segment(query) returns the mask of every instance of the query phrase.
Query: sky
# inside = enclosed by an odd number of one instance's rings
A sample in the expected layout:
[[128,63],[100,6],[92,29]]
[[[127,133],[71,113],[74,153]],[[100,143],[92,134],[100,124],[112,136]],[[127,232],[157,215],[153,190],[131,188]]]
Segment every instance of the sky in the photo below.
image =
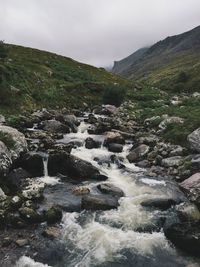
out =
[[112,65],[114,60],[119,60],[127,56],[142,47],[149,46],[166,37],[184,32],[200,25],[200,0],[0,0],[0,40],[11,43],[36,48],[53,52],[70,57],[79,61],[100,67],[107,67]]

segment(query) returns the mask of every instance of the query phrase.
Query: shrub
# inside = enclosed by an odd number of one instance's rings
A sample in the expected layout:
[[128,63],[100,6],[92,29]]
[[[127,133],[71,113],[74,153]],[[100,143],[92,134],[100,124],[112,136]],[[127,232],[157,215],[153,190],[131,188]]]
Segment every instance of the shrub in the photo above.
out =
[[0,41],[0,59],[5,59],[8,55],[8,50],[5,46],[4,42],[2,41]]
[[120,86],[110,86],[109,88],[105,89],[103,96],[103,103],[105,104],[109,104],[117,106],[120,106],[122,103],[126,95],[126,89]]
[[181,82],[179,83],[184,83],[188,81],[189,78],[188,75],[183,71],[179,73],[177,81],[178,83]]

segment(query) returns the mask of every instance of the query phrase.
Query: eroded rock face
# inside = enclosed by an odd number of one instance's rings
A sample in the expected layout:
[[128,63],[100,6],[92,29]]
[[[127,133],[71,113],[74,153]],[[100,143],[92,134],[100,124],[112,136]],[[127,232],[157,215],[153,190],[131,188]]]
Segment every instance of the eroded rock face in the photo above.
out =
[[187,138],[191,149],[195,151],[200,152],[200,128],[198,128],[189,135],[188,134],[188,138]]
[[5,144],[9,150],[11,155],[12,160],[16,160],[20,155],[23,152],[27,151],[27,143],[24,134],[23,134],[16,129],[13,128],[8,126],[0,125],[0,134],[5,137],[4,139],[8,140],[9,144],[6,144],[6,142],[2,140]]
[[8,172],[11,166],[12,162],[11,155],[4,143],[0,141],[0,175],[5,176]]
[[131,164],[133,162],[142,160],[148,153],[150,148],[149,147],[149,146],[143,144],[134,149],[128,154],[127,158]]
[[199,208],[200,206],[200,173],[197,173],[193,175],[192,176],[185,180],[181,183],[180,182],[180,186],[185,193],[186,191],[186,193],[191,201],[195,203]]
[[82,204],[81,202],[82,209],[91,210],[105,210],[116,209],[119,205],[117,199],[114,197],[103,195],[93,195],[89,194],[91,195],[87,195],[82,198]]

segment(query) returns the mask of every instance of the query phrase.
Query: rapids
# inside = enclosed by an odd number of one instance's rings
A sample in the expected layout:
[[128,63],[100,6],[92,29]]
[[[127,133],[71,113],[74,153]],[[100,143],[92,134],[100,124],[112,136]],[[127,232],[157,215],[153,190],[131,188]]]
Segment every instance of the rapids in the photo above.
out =
[[[87,211],[77,212],[64,212],[63,215],[60,241],[65,247],[65,254],[61,260],[54,267],[91,267],[95,266],[102,267],[141,267],[145,266],[152,267],[185,267],[192,263],[192,259],[187,257],[175,249],[165,237],[162,230],[157,230],[162,216],[166,215],[168,211],[149,210],[139,205],[142,201],[158,197],[172,197],[177,194],[181,194],[170,180],[162,178],[150,178],[145,175],[145,170],[137,167],[127,161],[126,157],[131,145],[131,141],[126,144],[122,152],[117,155],[120,160],[123,164],[125,168],[119,169],[116,163],[106,164],[104,159],[109,159],[113,153],[108,151],[103,145],[97,149],[86,149],[84,145],[86,137],[91,137],[103,143],[105,137],[101,135],[89,135],[87,130],[90,125],[84,122],[83,117],[77,133],[66,134],[62,142],[67,143],[74,141],[81,142],[81,145],[71,151],[72,154],[91,163],[99,169],[101,173],[109,177],[108,182],[118,187],[124,191],[125,196],[120,199],[118,209],[114,210],[91,212]],[[22,256],[17,263],[15,267],[44,267],[49,265],[38,263],[27,257]],[[44,160],[44,176],[42,180],[50,183],[59,182],[56,178],[48,176],[47,164],[48,156]],[[100,182],[85,182],[93,194],[96,194],[96,186]],[[103,163],[100,166],[94,158],[102,159]]]

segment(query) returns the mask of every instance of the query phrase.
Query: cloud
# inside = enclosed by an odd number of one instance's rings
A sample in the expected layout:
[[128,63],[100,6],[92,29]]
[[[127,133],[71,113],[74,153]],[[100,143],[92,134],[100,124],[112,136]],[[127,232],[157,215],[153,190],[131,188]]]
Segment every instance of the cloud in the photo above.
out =
[[71,57],[77,60],[98,66],[106,66],[111,65],[114,60],[118,60],[130,54],[137,49],[155,42],[168,36],[180,33],[190,29],[200,24],[200,15],[199,17],[200,4],[200,0],[27,0],[0,0],[0,38],[7,42],[47,50]]

